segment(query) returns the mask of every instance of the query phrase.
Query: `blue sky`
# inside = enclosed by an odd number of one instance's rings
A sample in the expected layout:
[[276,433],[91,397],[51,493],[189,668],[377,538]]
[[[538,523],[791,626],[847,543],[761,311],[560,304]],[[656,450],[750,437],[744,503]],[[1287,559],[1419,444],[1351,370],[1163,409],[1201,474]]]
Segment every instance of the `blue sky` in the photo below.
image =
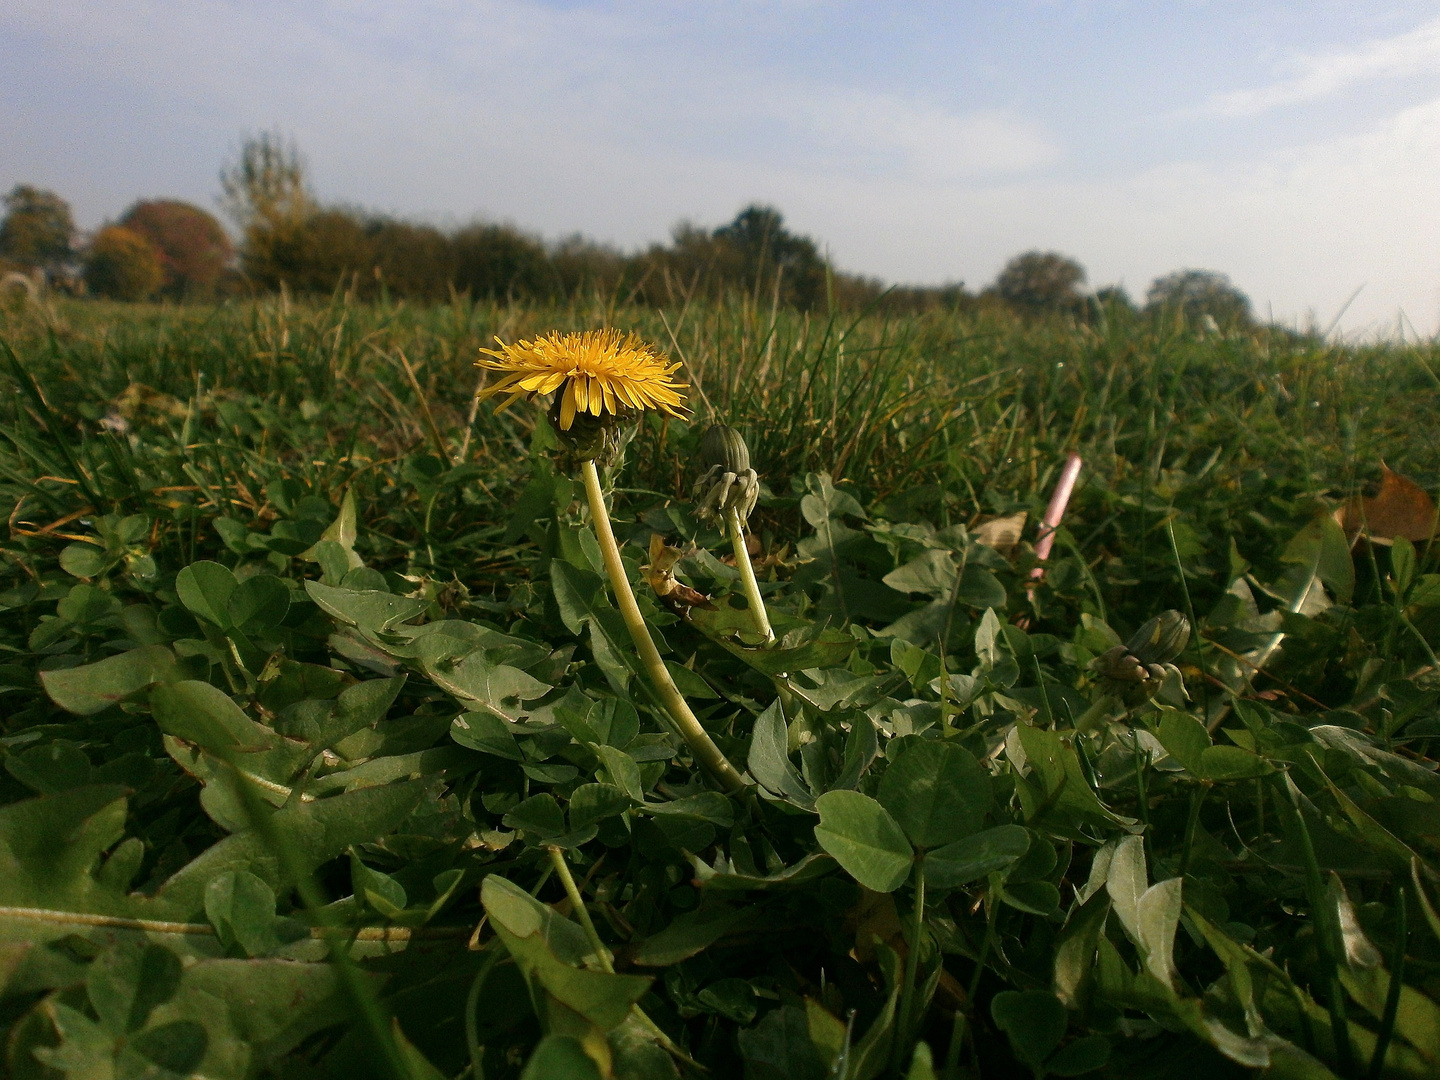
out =
[[219,169],[245,133],[278,128],[298,141],[320,197],[443,224],[498,218],[556,237],[577,232],[630,249],[665,237],[680,219],[718,225],[755,199],[780,206],[792,227],[819,239],[840,267],[902,282],[989,282],[1010,255],[1037,246],[1079,258],[1095,287],[1120,281],[1139,296],[1155,276],[1186,266],[1226,271],[1265,315],[1326,326],[1358,287],[1341,327],[1354,334],[1440,331],[1440,16],[1432,3],[1059,0],[978,3],[685,0],[623,2],[462,0],[292,0],[8,0],[0,9],[0,190],[22,181],[51,187],[72,201],[82,226],[94,227],[140,197],[176,196],[214,207]]

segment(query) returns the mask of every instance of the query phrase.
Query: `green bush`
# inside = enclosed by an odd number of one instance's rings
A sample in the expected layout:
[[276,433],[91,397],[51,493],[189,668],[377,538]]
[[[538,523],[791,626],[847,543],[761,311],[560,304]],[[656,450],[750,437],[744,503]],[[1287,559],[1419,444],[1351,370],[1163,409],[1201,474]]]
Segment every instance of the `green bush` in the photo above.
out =
[[146,237],[124,226],[112,225],[101,229],[90,243],[85,256],[85,281],[90,291],[96,295],[126,301],[137,301],[147,299],[154,295],[164,283],[165,275],[160,253]]
[[54,272],[71,258],[75,228],[69,205],[55,193],[26,185],[17,185],[4,199],[6,214],[0,222],[0,255],[24,267],[37,267]]

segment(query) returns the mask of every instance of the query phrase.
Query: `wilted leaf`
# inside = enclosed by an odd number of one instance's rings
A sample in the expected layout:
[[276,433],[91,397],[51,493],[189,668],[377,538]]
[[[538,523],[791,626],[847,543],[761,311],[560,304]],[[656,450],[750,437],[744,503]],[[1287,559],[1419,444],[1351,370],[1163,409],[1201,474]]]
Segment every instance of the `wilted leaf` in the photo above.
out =
[[972,539],[993,549],[1006,556],[1020,541],[1028,516],[1028,511],[1020,511],[1011,515],[992,518],[981,523],[970,529],[970,535]]
[[1375,497],[1353,497],[1334,512],[1334,519],[1351,541],[1362,532],[1373,539],[1384,541],[1400,538],[1412,541],[1429,540],[1436,532],[1436,506],[1429,493],[1407,477],[1394,472],[1382,463],[1382,474],[1380,487]]

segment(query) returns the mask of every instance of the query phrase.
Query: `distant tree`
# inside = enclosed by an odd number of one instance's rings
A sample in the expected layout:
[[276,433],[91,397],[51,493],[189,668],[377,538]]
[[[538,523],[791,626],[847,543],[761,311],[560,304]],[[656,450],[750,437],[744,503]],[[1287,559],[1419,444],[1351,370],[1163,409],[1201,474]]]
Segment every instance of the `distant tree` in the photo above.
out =
[[242,230],[242,265],[246,274],[259,286],[272,288],[290,280],[297,272],[297,260],[309,241],[302,235],[307,220],[318,208],[309,189],[304,162],[295,145],[274,132],[245,138],[237,159],[222,169],[220,176],[225,208]]
[[367,231],[373,258],[385,287],[395,295],[419,300],[438,301],[446,298],[455,275],[455,253],[450,237],[433,227],[377,217],[368,223]]
[[1126,289],[1121,285],[1104,286],[1095,291],[1092,298],[1094,304],[1105,310],[1133,314],[1137,313],[1139,309]]
[[784,217],[777,208],[753,203],[741,211],[731,223],[713,230],[712,238],[721,247],[719,263],[737,285],[751,291],[767,291],[779,283],[782,300],[803,308],[814,307],[825,299],[826,266],[813,239],[792,233],[784,227]]
[[561,295],[572,297],[598,295],[622,301],[628,299],[642,273],[635,260],[628,258],[616,249],[590,240],[579,234],[574,234],[551,246],[548,255],[553,274]]
[[69,204],[52,192],[25,185],[16,185],[4,199],[6,214],[0,224],[0,256],[26,267],[40,268],[52,273],[57,271],[72,257],[75,228]]
[[455,262],[454,282],[457,289],[477,299],[514,299],[547,298],[558,293],[558,283],[545,246],[541,240],[507,225],[476,223],[460,229],[451,239]]
[[1215,271],[1186,269],[1156,279],[1147,291],[1145,310],[1150,313],[1184,319],[1187,324],[1198,325],[1208,316],[1224,329],[1246,328],[1254,324],[1249,298],[1231,283],[1227,275]]
[[779,303],[809,309],[827,302],[828,269],[813,240],[785,229],[783,215],[773,207],[755,204],[743,209],[731,223],[710,230],[685,221],[675,227],[670,246],[655,245],[630,259],[626,277],[637,298],[648,303],[664,303],[698,295],[717,297],[735,291],[757,296],[767,301],[778,296]]
[[243,229],[257,222],[266,223],[301,219],[314,209],[314,200],[309,190],[305,163],[296,146],[274,131],[244,139],[237,159],[222,169],[220,177],[225,208]]
[[1139,315],[1140,309],[1123,286],[1117,284],[1097,289],[1088,299],[1085,306],[1086,319],[1093,324],[1132,323]]
[[133,301],[146,299],[154,295],[165,281],[160,253],[146,237],[124,226],[112,225],[101,229],[91,242],[85,256],[85,281],[91,293],[120,300]]
[[234,254],[233,245],[219,221],[205,210],[188,203],[172,200],[137,201],[121,218],[119,224],[145,237],[159,252],[164,275],[163,292],[177,298],[197,298],[211,295]]
[[1073,311],[1082,299],[1081,287],[1086,279],[1085,269],[1076,261],[1056,252],[1030,251],[1012,258],[1001,271],[992,288],[999,297],[1020,310],[1031,313]]
[[373,293],[377,281],[375,249],[372,236],[358,215],[345,209],[330,208],[313,212],[298,223],[288,223],[277,232],[269,257],[268,271],[274,284],[284,283],[297,292],[304,294],[323,294],[332,292],[349,280],[358,280],[362,292]]

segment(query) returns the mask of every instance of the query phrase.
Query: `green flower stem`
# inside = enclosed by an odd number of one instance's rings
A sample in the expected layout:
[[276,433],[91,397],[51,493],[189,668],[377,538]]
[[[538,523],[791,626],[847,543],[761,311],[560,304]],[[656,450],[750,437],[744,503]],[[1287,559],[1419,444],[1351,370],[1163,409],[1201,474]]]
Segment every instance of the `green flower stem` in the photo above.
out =
[[547,846],[553,868],[560,879],[574,911],[576,918],[581,924],[603,970],[609,973],[614,973],[612,954],[600,938],[592,919],[566,862],[563,849],[557,846]]
[[1110,714],[1118,702],[1117,698],[1108,694],[1102,694],[1096,700],[1081,716],[1074,721],[1074,731],[1078,734],[1084,734],[1100,726]]
[[[548,846],[547,850],[555,873],[560,879],[576,916],[582,927],[602,969],[607,973],[614,974],[612,954],[600,938],[566,861],[564,851],[556,846]],[[632,1005],[632,1010],[639,1023],[665,1050],[687,1064],[694,1065],[694,1061],[637,1005]]]
[[736,507],[732,505],[726,509],[726,519],[736,560],[736,566],[740,573],[744,590],[757,631],[764,639],[764,644],[768,646],[775,641],[775,635],[770,625],[765,606],[760,594],[745,540],[743,527]]
[[504,948],[497,939],[487,950],[487,956],[473,980],[467,995],[465,1021],[466,1037],[471,1059],[471,1080],[484,1080],[483,1058],[485,1047],[479,1041],[477,1012],[480,994],[490,974],[502,957],[506,955]]
[[904,1063],[904,1052],[909,1043],[914,1021],[912,1016],[922,937],[924,929],[925,885],[925,859],[922,853],[915,861],[913,874],[914,902],[909,936],[909,948],[904,969],[899,1006],[899,1016],[895,1031],[890,1064],[892,1073],[898,1076]]
[[593,460],[586,460],[581,467],[595,532],[620,612],[635,645],[642,663],[656,691],[698,763],[723,790],[736,794],[746,786],[743,778],[715,744],[698,720],[677,688],[656,647],[641,613],[628,580],[609,518],[596,465]]

